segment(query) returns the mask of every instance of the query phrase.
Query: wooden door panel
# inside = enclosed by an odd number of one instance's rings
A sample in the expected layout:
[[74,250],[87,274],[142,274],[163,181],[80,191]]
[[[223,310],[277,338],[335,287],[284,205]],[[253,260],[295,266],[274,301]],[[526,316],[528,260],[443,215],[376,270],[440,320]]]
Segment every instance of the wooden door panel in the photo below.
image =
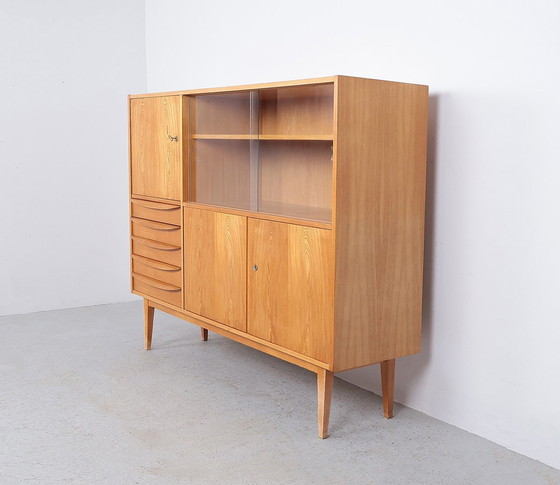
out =
[[248,333],[323,362],[332,361],[333,337],[333,272],[331,248],[331,231],[322,229],[255,219],[248,219],[248,265],[250,269],[248,277]]
[[131,164],[131,178],[132,194],[150,196],[181,201],[181,121],[180,96],[166,96],[160,97],[134,99],[130,101]]
[[247,226],[246,217],[197,209],[185,208],[184,228],[185,280],[185,308],[192,312],[243,331],[246,331],[246,276]]

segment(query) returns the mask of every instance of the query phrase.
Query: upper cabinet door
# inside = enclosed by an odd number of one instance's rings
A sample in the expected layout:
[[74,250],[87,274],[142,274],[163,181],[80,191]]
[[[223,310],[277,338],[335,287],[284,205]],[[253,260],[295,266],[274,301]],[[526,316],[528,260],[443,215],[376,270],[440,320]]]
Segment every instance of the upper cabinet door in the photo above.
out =
[[181,200],[181,186],[182,182],[181,169],[181,96],[158,97],[134,99],[130,100],[131,165],[131,176],[132,194],[149,196],[179,201]]
[[333,342],[333,271],[331,230],[254,219],[250,218],[248,225],[248,324],[247,329],[248,333],[291,350],[326,363],[332,362]]

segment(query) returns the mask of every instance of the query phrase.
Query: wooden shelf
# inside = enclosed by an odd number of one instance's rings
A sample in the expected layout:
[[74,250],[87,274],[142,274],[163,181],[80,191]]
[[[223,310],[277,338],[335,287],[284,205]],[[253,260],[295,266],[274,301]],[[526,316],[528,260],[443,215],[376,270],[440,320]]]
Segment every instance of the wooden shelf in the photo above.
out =
[[259,204],[258,213],[269,214],[299,219],[306,221],[314,221],[327,223],[331,223],[332,210],[329,208],[306,206],[301,205],[266,201],[261,201]]
[[[324,229],[331,230],[332,224],[330,219],[332,210],[321,208],[305,207],[292,205],[291,207],[287,204],[281,204],[266,202],[260,206],[258,211],[227,206],[223,206],[194,202],[183,202],[183,207],[206,210],[223,213],[239,215],[256,219],[261,219]],[[281,208],[286,212],[290,210],[293,215],[284,214],[280,214],[274,211]]]
[[288,141],[292,140],[297,141],[333,141],[333,135],[272,135],[260,134],[258,138],[260,140],[283,140]]
[[258,135],[242,134],[193,134],[191,139],[200,140],[261,140],[302,141],[333,141],[333,135],[285,135],[263,134]]
[[259,138],[255,135],[243,134],[193,134],[191,139],[208,140],[255,140]]

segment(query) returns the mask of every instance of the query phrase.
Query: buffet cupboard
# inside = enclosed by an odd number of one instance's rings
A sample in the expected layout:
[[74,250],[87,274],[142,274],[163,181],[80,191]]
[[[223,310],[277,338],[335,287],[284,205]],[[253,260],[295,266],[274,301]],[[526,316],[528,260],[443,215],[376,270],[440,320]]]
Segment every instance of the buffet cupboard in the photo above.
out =
[[317,373],[318,387],[318,432],[321,439],[327,436],[334,373],[380,362],[385,417],[392,418],[395,359],[420,351],[428,91],[427,86],[340,76],[296,81],[129,96],[131,275],[132,292],[144,298],[145,349],[151,349],[154,308],[201,326],[202,341],[212,331]]

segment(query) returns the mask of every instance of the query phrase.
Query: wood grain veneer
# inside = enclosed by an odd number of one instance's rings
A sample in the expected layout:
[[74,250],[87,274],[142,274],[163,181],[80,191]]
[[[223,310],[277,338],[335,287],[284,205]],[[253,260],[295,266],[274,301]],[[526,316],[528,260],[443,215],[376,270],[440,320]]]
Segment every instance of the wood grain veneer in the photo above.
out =
[[329,362],[331,357],[333,330],[332,295],[333,278],[331,232],[326,230],[254,219],[250,218],[248,224],[248,265],[251,269],[248,276],[248,333],[323,362]]
[[395,358],[420,351],[428,87],[424,86],[341,76],[296,81],[129,96],[131,228],[131,279],[133,292],[144,298],[145,349],[151,348],[154,307],[201,326],[201,340],[207,340],[209,330],[317,373],[318,436],[327,438],[334,373],[380,362],[385,418],[393,415]]
[[336,177],[336,212],[335,336],[334,371],[346,370],[418,352],[420,348],[421,326],[427,119],[427,87],[339,76],[337,80]]
[[181,214],[180,205],[176,204],[171,204],[139,199],[131,199],[131,216],[133,217],[166,223],[178,226],[181,224]]
[[179,96],[156,97],[158,98],[131,99],[130,103],[131,171],[131,186],[132,194],[158,197],[181,201],[181,146],[178,138],[182,136],[181,129],[181,109]]
[[247,223],[245,217],[204,210],[185,208],[185,225],[184,240],[185,254],[185,309],[190,311],[244,331],[246,327],[246,279]]

